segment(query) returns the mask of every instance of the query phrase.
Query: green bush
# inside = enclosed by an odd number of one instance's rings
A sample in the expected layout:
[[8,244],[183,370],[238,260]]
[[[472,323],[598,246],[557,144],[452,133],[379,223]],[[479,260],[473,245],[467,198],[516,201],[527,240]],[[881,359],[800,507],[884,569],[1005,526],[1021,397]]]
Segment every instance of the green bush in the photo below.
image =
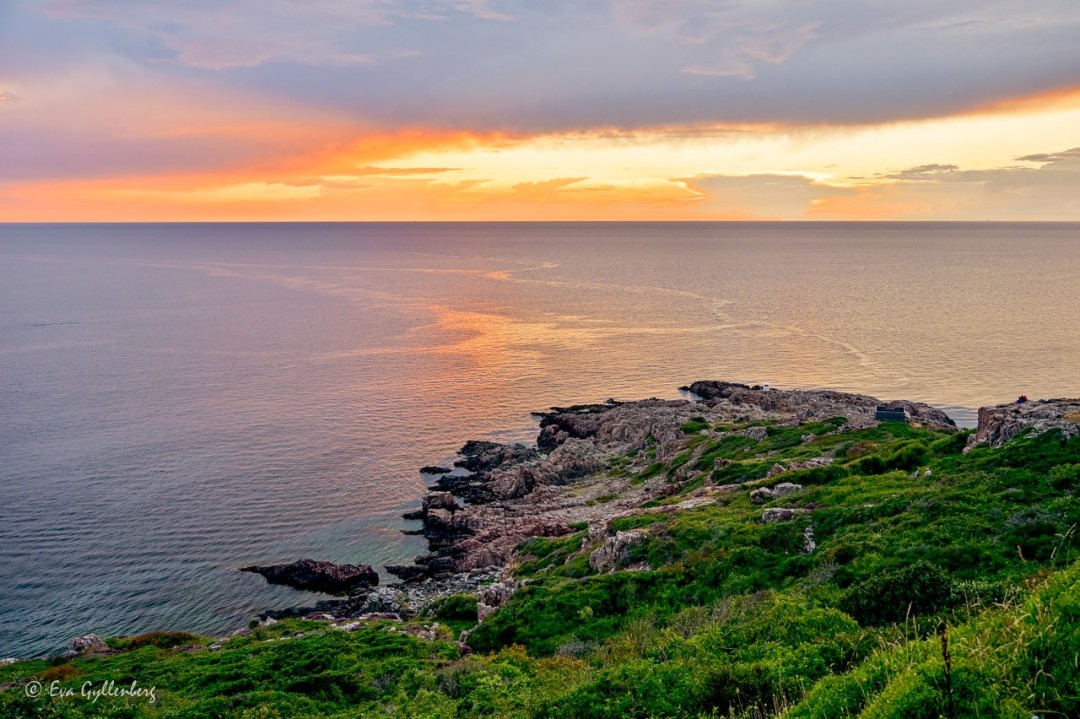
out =
[[1070,490],[1076,488],[1080,483],[1080,464],[1061,464],[1050,469],[1048,473],[1048,478],[1051,484],[1055,489],[1062,490]]
[[933,614],[953,606],[957,598],[952,579],[937,566],[924,560],[907,566],[878,574],[849,588],[841,599],[840,608],[864,625],[873,626],[902,621],[908,617]]
[[430,613],[437,618],[445,620],[467,621],[471,620],[475,621],[477,617],[477,610],[478,600],[474,595],[457,594],[437,600],[432,606]]
[[708,429],[709,425],[708,421],[703,417],[698,416],[692,418],[680,427],[681,431],[687,434],[697,434],[703,430]]

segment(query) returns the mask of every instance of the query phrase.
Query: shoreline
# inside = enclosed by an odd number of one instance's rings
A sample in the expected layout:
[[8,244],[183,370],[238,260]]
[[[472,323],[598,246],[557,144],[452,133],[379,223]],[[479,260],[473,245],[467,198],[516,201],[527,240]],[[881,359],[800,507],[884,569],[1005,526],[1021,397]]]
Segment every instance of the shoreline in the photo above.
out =
[[[340,598],[324,599],[309,605],[266,610],[255,614],[260,624],[292,617],[338,621],[371,618],[404,621],[421,618],[438,600],[459,594],[478,594],[480,620],[506,602],[520,586],[513,576],[517,561],[516,548],[531,539],[563,537],[584,530],[589,538],[604,541],[607,554],[618,553],[618,532],[610,531],[610,522],[642,510],[643,505],[670,497],[669,482],[646,482],[635,486],[624,477],[603,473],[612,458],[656,438],[655,460],[671,461],[685,437],[684,425],[702,415],[710,421],[775,422],[778,427],[793,427],[843,416],[848,422],[834,431],[841,433],[873,424],[872,408],[882,403],[875,397],[824,390],[764,390],[727,382],[696,382],[685,389],[695,399],[618,401],[563,407],[532,413],[539,430],[534,446],[471,440],[462,447],[452,467],[424,466],[422,474],[431,479],[420,509],[403,516],[419,522],[418,528],[401,531],[426,537],[429,551],[416,557],[413,564],[385,567],[399,581],[369,587]],[[717,486],[704,481],[670,512],[712,504],[720,494],[756,488],[762,479]],[[944,411],[923,403],[899,401],[888,403],[906,408],[911,421],[954,430],[960,429]],[[250,632],[250,626],[217,638],[223,640]],[[621,468],[624,474],[647,469],[647,465]],[[684,485],[696,481],[692,472],[679,478]]]
[[[904,409],[908,422],[958,432],[973,430],[977,437],[988,409],[1013,408],[1012,404],[966,411],[976,421],[960,426],[944,411],[928,404],[819,389],[769,389],[719,381],[699,381],[678,389],[690,399],[618,401],[560,407],[532,413],[540,430],[533,446],[470,439],[459,451],[453,467],[422,467],[425,477],[435,477],[418,509],[402,516],[420,522],[420,528],[402,530],[426,537],[429,551],[416,557],[413,564],[384,567],[399,580],[343,599],[326,600],[311,606],[261,612],[260,620],[344,614],[345,619],[391,613],[404,620],[420,618],[437,600],[463,593],[478,593],[480,621],[503,605],[521,585],[513,576],[518,560],[516,549],[528,540],[564,537],[578,531],[605,542],[601,554],[617,554],[621,540],[609,524],[671,495],[670,482],[648,482],[635,486],[625,478],[603,473],[611,459],[656,437],[655,461],[671,461],[686,438],[685,424],[702,416],[709,421],[769,422],[778,427],[796,427],[842,417],[847,421],[832,432],[850,432],[880,423],[872,415],[880,404]],[[827,465],[831,460],[816,457],[798,466],[776,466],[763,478],[718,486],[706,480],[683,501],[662,511],[677,511],[713,504],[719,496],[753,488],[782,478],[783,473]],[[683,485],[696,481],[693,472],[679,478]],[[622,467],[624,475],[647,466]],[[602,566],[611,559],[601,555],[595,563]],[[1030,402],[1030,407],[1060,399]]]
[[[439,599],[465,593],[479,593],[481,620],[507,601],[519,586],[513,577],[515,548],[530,539],[563,537],[586,526],[589,537],[609,535],[609,522],[639,510],[643,504],[663,498],[669,489],[656,483],[633,487],[624,479],[600,475],[611,458],[644,441],[656,429],[660,436],[657,460],[671,459],[685,435],[681,427],[703,413],[713,420],[767,421],[794,426],[840,416],[848,420],[839,433],[875,424],[873,409],[884,402],[871,396],[817,389],[804,390],[764,389],[736,383],[706,381],[679,388],[685,399],[620,401],[558,407],[532,413],[540,432],[532,446],[470,439],[459,451],[453,467],[421,466],[421,475],[433,479],[419,509],[403,514],[404,519],[420,522],[419,528],[402,531],[426,537],[429,551],[416,557],[413,564],[384,567],[398,581],[360,591],[348,597],[258,613],[260,621],[294,617],[349,618],[388,614],[404,619],[420,618]],[[925,403],[897,400],[886,403],[905,408],[911,420],[957,431],[976,427],[960,427],[942,410]],[[678,510],[711,503],[716,495],[735,490],[736,486],[701,487]],[[752,480],[737,487],[750,488],[760,483]],[[977,420],[978,410],[964,410]]]

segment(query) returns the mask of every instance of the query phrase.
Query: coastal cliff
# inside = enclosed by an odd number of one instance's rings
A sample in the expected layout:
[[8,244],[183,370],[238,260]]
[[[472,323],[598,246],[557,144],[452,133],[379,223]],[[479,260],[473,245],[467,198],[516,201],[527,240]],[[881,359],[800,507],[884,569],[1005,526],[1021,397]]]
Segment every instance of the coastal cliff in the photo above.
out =
[[[67,658],[51,662],[15,662],[0,669],[0,709],[36,717],[43,707],[24,696],[34,680],[53,679],[61,687],[118,675],[156,683],[163,700],[140,715],[259,716],[544,717],[852,717],[1077,715],[1076,627],[1080,625],[1080,400],[1043,400],[981,409],[977,430],[959,430],[945,414],[929,405],[820,390],[771,390],[732,383],[700,381],[686,387],[695,399],[614,401],[540,411],[535,447],[472,440],[463,446],[454,467],[424,467],[432,489],[410,516],[429,547],[412,565],[388,568],[402,581],[376,587],[369,568],[310,562],[252,570],[297,585],[328,581],[346,597],[272,613],[225,640],[166,633],[105,640],[90,635],[74,640]],[[92,717],[94,709],[69,701],[53,716]]]

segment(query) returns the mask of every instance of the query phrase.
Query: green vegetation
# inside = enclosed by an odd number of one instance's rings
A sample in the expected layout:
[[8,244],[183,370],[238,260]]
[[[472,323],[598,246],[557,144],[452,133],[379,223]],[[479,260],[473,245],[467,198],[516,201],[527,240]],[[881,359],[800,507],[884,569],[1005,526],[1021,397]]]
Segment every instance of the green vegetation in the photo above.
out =
[[[29,698],[18,682],[0,693],[0,717],[560,717],[893,718],[1079,716],[1080,712],[1080,539],[1080,437],[1064,443],[1057,433],[1018,438],[1003,448],[961,452],[966,436],[898,423],[851,431],[841,420],[784,427],[764,422],[763,440],[741,435],[750,424],[712,427],[695,419],[684,425],[685,448],[663,462],[653,440],[635,456],[614,458],[610,470],[635,482],[657,479],[671,484],[672,494],[610,523],[608,530],[635,533],[622,560],[649,568],[597,574],[587,560],[599,544],[581,524],[569,536],[533,538],[518,547],[515,573],[525,584],[501,610],[475,626],[476,597],[461,594],[439,601],[419,623],[439,622],[436,639],[409,635],[409,626],[377,621],[346,632],[321,622],[290,620],[208,647],[209,640],[170,632],[109,641],[118,654],[20,663],[0,668],[0,682],[50,681],[77,693],[85,682],[157,687],[157,703],[128,698]],[[709,478],[716,485],[798,483],[804,489],[763,505],[809,510],[790,521],[765,524],[747,486],[715,492],[712,503],[675,508]],[[829,457],[833,463],[766,477],[771,466]],[[454,639],[466,628],[474,654],[463,656]]]
[[704,430],[709,428],[709,423],[704,417],[695,417],[690,420],[681,426],[682,431],[687,434],[696,434]]

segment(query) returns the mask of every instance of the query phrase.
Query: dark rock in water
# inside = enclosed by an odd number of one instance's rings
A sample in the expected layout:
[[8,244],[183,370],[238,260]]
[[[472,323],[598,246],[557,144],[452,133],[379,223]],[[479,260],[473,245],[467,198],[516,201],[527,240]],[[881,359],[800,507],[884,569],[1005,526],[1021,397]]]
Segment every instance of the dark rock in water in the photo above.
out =
[[421,511],[425,514],[435,509],[442,509],[454,512],[460,509],[452,493],[448,492],[434,492],[429,494],[423,499]]
[[357,589],[375,586],[379,583],[378,575],[369,565],[342,565],[305,559],[290,564],[266,566],[257,566],[243,567],[240,571],[256,573],[265,577],[269,583],[286,585],[294,588],[331,594],[345,594]]
[[388,565],[384,567],[388,573],[406,582],[414,581],[427,576],[427,568],[416,565]]
[[523,461],[537,457],[537,452],[521,444],[507,445],[485,441],[469,440],[460,451],[463,459],[455,461],[455,465],[473,472],[484,472],[493,470],[506,463]]
[[453,470],[449,468],[438,466],[425,466],[420,469],[421,474],[450,474]]
[[425,574],[432,577],[454,573],[458,571],[454,557],[445,549],[440,552],[435,552],[416,557],[414,561],[419,565],[424,568]]
[[471,504],[483,504],[493,501],[495,497],[484,476],[474,474],[465,476],[445,475],[441,476],[433,486],[437,490],[450,493],[465,500]]
[[450,544],[473,533],[468,523],[468,517],[459,517],[455,511],[443,509],[431,509],[426,512],[424,523],[424,536],[428,539],[430,547],[436,547]]
[[422,500],[422,505],[421,509],[408,512],[403,514],[403,518],[411,520],[426,520],[430,512],[437,509],[446,510],[452,513],[456,512],[461,509],[452,493],[447,491],[431,492]]

